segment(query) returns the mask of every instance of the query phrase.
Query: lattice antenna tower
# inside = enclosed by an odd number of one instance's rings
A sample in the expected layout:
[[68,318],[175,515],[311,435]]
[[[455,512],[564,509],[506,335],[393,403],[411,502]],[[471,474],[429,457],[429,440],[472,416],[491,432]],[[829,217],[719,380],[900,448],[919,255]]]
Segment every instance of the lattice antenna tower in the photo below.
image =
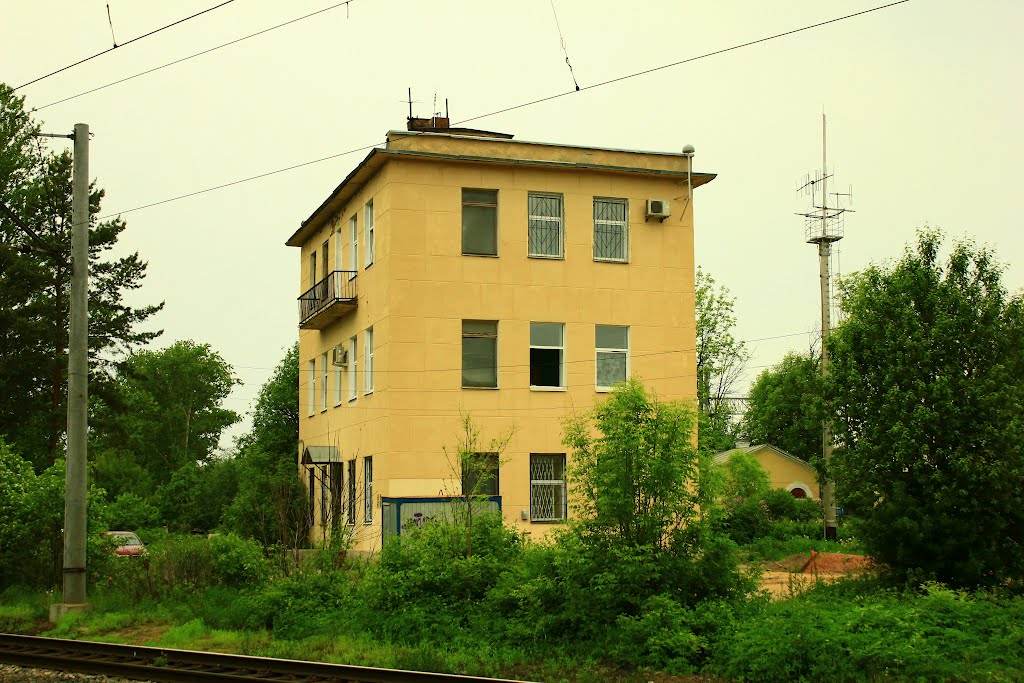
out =
[[[826,116],[822,113],[822,166],[820,172],[815,171],[813,181],[808,173],[798,191],[810,197],[810,206],[807,211],[797,214],[804,218],[805,241],[818,246],[821,316],[821,372],[823,376],[828,376],[828,345],[834,302],[832,283],[832,267],[833,245],[844,237],[845,213],[853,210],[843,206],[843,200],[852,203],[852,186],[847,193],[838,192],[828,193],[829,180],[834,175],[829,173],[827,163]],[[837,530],[834,485],[832,481],[821,481],[820,486],[824,515],[824,534],[826,539],[835,539]],[[832,437],[827,419],[822,422],[822,458],[827,467],[833,450]]]

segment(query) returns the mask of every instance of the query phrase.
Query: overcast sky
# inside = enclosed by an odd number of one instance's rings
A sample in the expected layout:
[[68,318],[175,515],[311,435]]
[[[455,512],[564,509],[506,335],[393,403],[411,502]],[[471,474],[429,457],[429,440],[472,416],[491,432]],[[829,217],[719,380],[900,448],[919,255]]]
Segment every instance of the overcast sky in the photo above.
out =
[[[510,2],[355,0],[269,32],[81,97],[55,102],[332,6],[331,0],[239,0],[19,90],[49,132],[69,132],[77,121],[91,125],[91,174],[106,191],[103,215],[121,213],[128,223],[119,251],[138,251],[150,265],[143,289],[128,296],[132,304],[167,302],[153,326],[164,329],[159,346],[184,338],[211,344],[246,383],[228,399],[229,408],[247,413],[260,386],[297,336],[299,252],[283,243],[366,153],[342,153],[382,142],[387,130],[404,128],[409,86],[420,117],[448,106],[453,123],[566,91],[572,95],[473,121],[472,126],[513,133],[518,139],[671,152],[694,144],[696,170],[720,174],[695,194],[696,260],[736,297],[737,334],[753,355],[738,393],[789,350],[807,350],[820,322],[816,249],[805,243],[797,183],[821,166],[821,114],[828,116],[828,162],[840,189],[854,194],[836,264],[843,273],[898,257],[918,226],[929,224],[993,247],[1007,267],[1005,281],[1014,291],[1024,286],[1019,192],[1024,154],[1024,90],[1021,86],[1024,1],[911,0],[890,8],[596,88],[586,86],[886,4],[883,0],[666,1],[662,2],[553,1],[566,50],[582,92],[576,93],[549,0]],[[0,79],[15,87],[112,46],[106,1],[97,0],[5,2],[0,25]],[[110,0],[114,34],[120,44],[224,0]],[[138,207],[332,155],[333,159],[149,208]]]

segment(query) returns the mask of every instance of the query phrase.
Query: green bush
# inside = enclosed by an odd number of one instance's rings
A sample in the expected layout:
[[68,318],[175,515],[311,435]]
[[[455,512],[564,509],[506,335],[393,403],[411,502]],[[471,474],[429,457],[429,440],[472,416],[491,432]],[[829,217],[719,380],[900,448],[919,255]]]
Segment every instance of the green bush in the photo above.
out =
[[250,539],[244,539],[232,534],[214,536],[208,540],[212,564],[212,582],[219,585],[239,588],[260,585],[266,582],[271,574],[271,566],[259,543]]
[[160,511],[140,496],[133,493],[123,493],[114,501],[104,506],[102,514],[107,527],[114,530],[132,530],[145,527],[154,527],[159,523]]
[[786,601],[754,603],[738,613],[734,628],[719,631],[709,671],[731,680],[760,682],[913,680],[918,681],[1017,681],[1024,672],[1024,598],[982,593],[971,595],[933,584],[925,587],[924,592],[883,590],[871,579],[819,587]]

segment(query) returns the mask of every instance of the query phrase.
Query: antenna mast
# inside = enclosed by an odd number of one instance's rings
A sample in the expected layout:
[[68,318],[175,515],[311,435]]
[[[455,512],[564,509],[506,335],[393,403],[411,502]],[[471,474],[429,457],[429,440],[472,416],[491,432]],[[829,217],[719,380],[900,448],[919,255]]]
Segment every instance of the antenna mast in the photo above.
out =
[[[852,193],[833,193],[836,202],[831,207],[828,202],[827,181],[830,176],[827,165],[826,120],[824,112],[822,118],[822,167],[819,177],[816,171],[814,181],[807,175],[804,184],[797,190],[811,196],[811,205],[808,212],[799,214],[805,218],[805,242],[817,244],[818,250],[821,305],[821,375],[827,378],[829,361],[827,342],[830,334],[832,301],[831,290],[831,267],[832,243],[841,240],[844,235],[844,212],[853,210],[842,207],[840,203],[842,197],[852,198]],[[834,481],[820,482],[821,497],[824,510],[825,539],[830,540],[835,539],[837,534],[836,509],[834,494]],[[831,458],[833,447],[830,427],[827,417],[822,420],[822,458],[827,467]],[[819,185],[821,201],[820,206],[815,203]]]

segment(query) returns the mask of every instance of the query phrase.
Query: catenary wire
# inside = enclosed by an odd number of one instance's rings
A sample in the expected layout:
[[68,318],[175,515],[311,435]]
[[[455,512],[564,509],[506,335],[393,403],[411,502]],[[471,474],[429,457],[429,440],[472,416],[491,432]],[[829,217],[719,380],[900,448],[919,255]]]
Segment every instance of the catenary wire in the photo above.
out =
[[[757,39],[706,53],[678,61],[625,75],[583,87],[579,91],[573,90],[563,92],[460,120],[451,125],[456,126],[531,106],[581,92],[591,90],[677,66],[806,31],[903,4],[911,0],[897,0],[887,4]],[[386,139],[354,148],[345,151],[273,170],[127,209],[109,213],[96,219],[100,220],[142,210],[196,196],[297,169],[373,148],[386,143]]]
[[247,35],[192,54],[123,78],[111,82],[49,103],[35,108],[37,111],[69,101],[155,72],[166,68],[250,39],[315,16],[342,6],[347,6],[356,0],[346,0],[324,8]]
[[115,42],[113,46],[97,53],[27,82],[15,88],[17,90],[28,86],[97,58],[112,51],[156,34],[232,3],[235,0],[226,0],[219,4],[178,20],[131,39],[119,45]]

